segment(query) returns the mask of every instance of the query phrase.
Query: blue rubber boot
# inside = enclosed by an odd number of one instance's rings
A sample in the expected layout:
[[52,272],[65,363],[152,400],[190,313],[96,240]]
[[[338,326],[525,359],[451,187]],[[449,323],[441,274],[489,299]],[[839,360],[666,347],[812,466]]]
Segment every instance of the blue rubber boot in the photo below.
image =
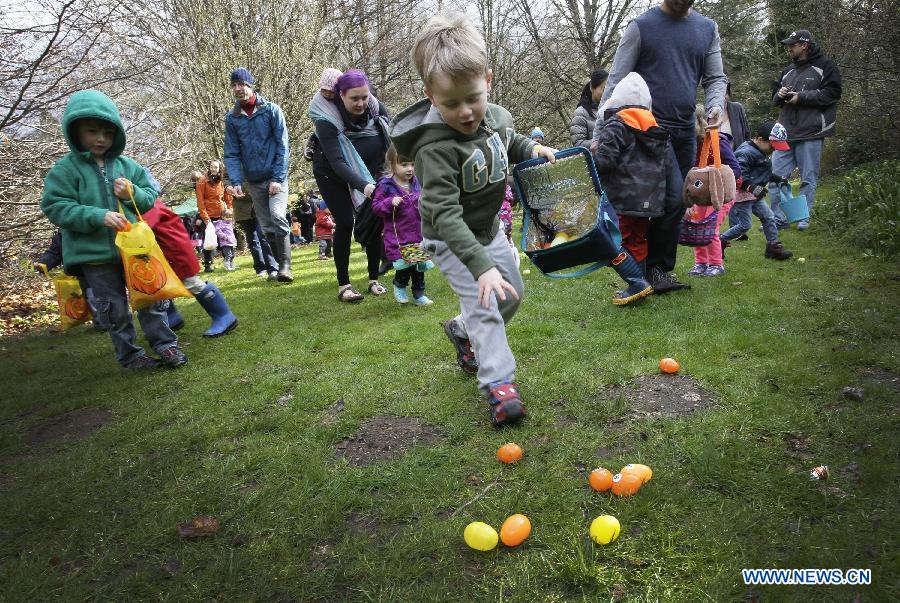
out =
[[197,301],[212,318],[212,324],[210,328],[202,334],[205,337],[217,337],[225,334],[237,327],[238,321],[230,309],[222,293],[214,283],[207,283],[207,285],[200,294],[195,297]]
[[173,300],[169,299],[166,308],[168,326],[172,331],[176,331],[182,328],[185,323],[183,318],[177,309]]
[[618,291],[612,300],[615,305],[627,305],[649,295],[654,291],[644,276],[644,271],[642,268],[627,251],[623,250],[612,262],[611,266],[628,285],[628,288],[623,291]]

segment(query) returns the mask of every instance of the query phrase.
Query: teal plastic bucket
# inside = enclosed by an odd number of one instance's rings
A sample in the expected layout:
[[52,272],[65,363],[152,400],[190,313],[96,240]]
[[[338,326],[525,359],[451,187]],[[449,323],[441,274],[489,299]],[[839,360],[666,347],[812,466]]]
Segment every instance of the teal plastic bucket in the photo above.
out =
[[793,223],[809,219],[810,215],[805,195],[791,196],[790,188],[781,188],[781,201],[780,206],[786,217],[789,223]]

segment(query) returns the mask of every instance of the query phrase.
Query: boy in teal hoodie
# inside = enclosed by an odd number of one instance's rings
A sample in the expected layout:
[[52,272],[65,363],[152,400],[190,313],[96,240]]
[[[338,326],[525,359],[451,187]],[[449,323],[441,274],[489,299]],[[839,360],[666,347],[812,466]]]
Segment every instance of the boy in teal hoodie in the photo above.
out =
[[479,388],[491,404],[491,421],[498,426],[518,421],[527,414],[515,382],[515,361],[506,337],[505,324],[513,317],[521,301],[523,285],[514,254],[500,228],[497,215],[504,198],[510,160],[517,162],[541,155],[554,162],[554,151],[515,133],[511,114],[501,107],[486,103],[492,80],[484,39],[466,17],[437,15],[429,21],[415,39],[410,57],[425,85],[426,100],[419,101],[398,115],[391,125],[390,135],[400,154],[414,159],[416,173],[421,183],[420,210],[425,247],[460,299],[461,314],[444,323],[444,331],[456,349],[458,364],[468,372],[477,372]]
[[45,178],[41,207],[50,221],[61,228],[63,259],[67,272],[84,278],[93,290],[98,313],[109,332],[119,364],[128,369],[146,369],[164,365],[173,368],[184,364],[187,360],[177,346],[177,337],[167,325],[165,308],[159,302],[139,311],[138,317],[146,337],[161,358],[161,362],[147,355],[142,347],[136,344],[136,333],[127,300],[125,277],[118,249],[115,244],[115,233],[137,219],[127,189],[132,187],[135,202],[141,212],[151,210],[157,195],[140,164],[122,154],[126,143],[125,133],[117,107],[109,97],[99,91],[86,90],[74,93],[68,102],[60,127],[71,152],[54,164]]

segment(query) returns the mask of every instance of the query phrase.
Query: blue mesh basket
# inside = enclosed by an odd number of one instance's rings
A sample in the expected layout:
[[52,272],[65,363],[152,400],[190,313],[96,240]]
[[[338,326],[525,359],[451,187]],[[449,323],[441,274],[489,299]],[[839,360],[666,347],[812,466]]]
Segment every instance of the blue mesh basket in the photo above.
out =
[[[518,163],[513,170],[513,179],[523,205],[524,213],[521,248],[540,271],[551,278],[569,278],[582,276],[609,264],[621,251],[621,235],[616,214],[603,189],[590,153],[581,146],[556,152],[556,162],[552,164],[542,157]],[[582,227],[578,236],[560,244],[546,247],[534,243],[541,242],[548,244],[559,235],[558,225],[549,217],[563,212],[571,213],[582,207],[586,208],[576,217]],[[559,272],[580,266],[584,267],[572,272]]]

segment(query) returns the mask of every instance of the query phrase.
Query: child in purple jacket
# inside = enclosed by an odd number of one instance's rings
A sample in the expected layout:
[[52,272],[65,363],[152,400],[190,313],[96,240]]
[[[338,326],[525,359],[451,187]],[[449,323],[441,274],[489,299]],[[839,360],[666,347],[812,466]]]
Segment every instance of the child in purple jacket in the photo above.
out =
[[419,306],[434,304],[425,294],[425,283],[424,272],[435,266],[420,247],[416,256],[404,259],[401,253],[401,247],[422,242],[421,220],[418,208],[420,186],[414,174],[414,164],[410,159],[400,156],[392,144],[386,154],[387,163],[390,167],[391,175],[380,179],[373,194],[372,201],[372,211],[384,220],[383,234],[384,246],[387,259],[392,261],[396,272],[393,281],[394,298],[401,304],[409,303],[407,288],[411,279],[412,285],[413,304]]

